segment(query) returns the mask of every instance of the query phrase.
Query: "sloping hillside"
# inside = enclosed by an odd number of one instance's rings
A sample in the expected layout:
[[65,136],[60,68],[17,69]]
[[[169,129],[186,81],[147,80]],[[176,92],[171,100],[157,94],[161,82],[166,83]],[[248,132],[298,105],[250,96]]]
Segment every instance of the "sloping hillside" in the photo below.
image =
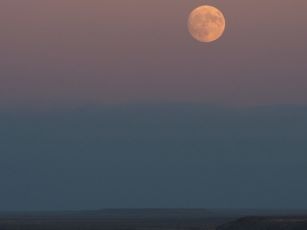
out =
[[307,216],[305,217],[250,217],[242,218],[236,221],[229,223],[217,228],[217,230],[272,230],[307,230]]

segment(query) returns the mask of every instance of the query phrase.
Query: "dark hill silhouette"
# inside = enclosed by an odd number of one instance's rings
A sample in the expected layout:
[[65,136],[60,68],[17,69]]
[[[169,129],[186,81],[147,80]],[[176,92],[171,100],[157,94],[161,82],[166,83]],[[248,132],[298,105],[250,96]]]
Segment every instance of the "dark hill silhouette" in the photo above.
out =
[[221,226],[216,229],[218,230],[272,230],[306,230],[307,228],[307,216],[304,217],[300,216],[301,217],[296,216],[294,217],[248,217],[242,218],[233,222],[228,223]]

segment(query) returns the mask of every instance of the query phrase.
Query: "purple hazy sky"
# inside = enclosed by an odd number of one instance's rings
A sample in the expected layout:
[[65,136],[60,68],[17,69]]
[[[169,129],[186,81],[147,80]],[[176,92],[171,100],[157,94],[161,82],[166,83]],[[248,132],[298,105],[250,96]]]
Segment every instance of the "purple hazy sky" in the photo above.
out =
[[[80,210],[110,208],[193,208],[307,209],[307,154],[307,0],[216,0],[0,0],[0,205],[0,211],[33,210]],[[222,10],[227,20],[227,28],[223,37],[215,43],[205,44],[195,41],[188,32],[187,21],[190,12],[205,2]]]
[[[230,1],[220,0],[215,1],[141,0],[43,0],[0,0],[0,106],[19,106],[72,105],[128,103],[187,102],[226,105],[285,104],[305,104],[307,100],[307,2],[303,0],[282,1],[278,0],[258,1],[234,0]],[[223,11],[227,20],[227,31],[217,43],[204,44],[194,41],[188,33],[186,24],[188,15],[192,9],[204,3],[216,6]]]

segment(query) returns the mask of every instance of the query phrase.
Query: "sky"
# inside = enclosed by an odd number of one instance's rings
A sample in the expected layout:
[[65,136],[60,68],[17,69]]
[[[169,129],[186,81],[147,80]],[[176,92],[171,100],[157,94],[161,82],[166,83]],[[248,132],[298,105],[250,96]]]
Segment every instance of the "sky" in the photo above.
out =
[[9,112],[0,114],[0,144],[1,148],[0,161],[0,199],[2,211],[15,210],[94,210],[106,208],[177,208],[278,209],[307,209],[306,195],[307,191],[306,177],[307,173],[307,143],[306,139],[307,121],[307,107],[264,107],[249,109],[225,109],[188,104],[190,105],[146,106],[142,105],[128,106],[109,106],[79,110],[59,111],[37,113],[27,112]]
[[[307,209],[306,195],[307,155],[306,133],[307,127],[307,29],[307,2],[303,0],[282,1],[278,0],[256,1],[234,0],[230,1],[126,0],[0,0],[0,211],[61,210],[78,210],[108,208],[214,208]],[[225,15],[227,27],[224,35],[214,43],[206,44],[195,41],[188,32],[187,21],[190,12],[201,4],[208,4],[218,7]]]
[[[36,107],[65,106],[74,106],[128,103],[194,102],[223,105],[236,105],[305,104],[307,99],[306,60],[307,56],[306,47],[307,34],[306,27],[306,17],[307,3],[303,0],[284,1],[270,0],[261,2],[240,0],[226,1],[196,1],[158,0],[152,1],[132,0],[122,1],[116,0],[90,1],[70,0],[29,0],[25,1],[15,0],[3,0],[0,4],[0,59],[1,63],[0,76],[0,106],[5,107],[32,106]],[[217,43],[205,44],[199,43],[192,39],[187,29],[188,14],[196,7],[206,3],[218,7],[226,17],[227,28],[223,37]]]

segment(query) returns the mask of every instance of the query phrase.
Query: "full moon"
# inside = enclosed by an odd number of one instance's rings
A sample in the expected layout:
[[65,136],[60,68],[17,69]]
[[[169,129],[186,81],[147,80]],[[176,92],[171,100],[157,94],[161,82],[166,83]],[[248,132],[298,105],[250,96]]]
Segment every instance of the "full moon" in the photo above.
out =
[[212,6],[205,5],[197,8],[192,11],[189,17],[188,23],[188,27],[191,34],[195,39],[201,42],[205,42],[207,43],[215,41],[220,38],[223,34],[225,30],[226,24],[225,18],[222,12],[218,9]]

